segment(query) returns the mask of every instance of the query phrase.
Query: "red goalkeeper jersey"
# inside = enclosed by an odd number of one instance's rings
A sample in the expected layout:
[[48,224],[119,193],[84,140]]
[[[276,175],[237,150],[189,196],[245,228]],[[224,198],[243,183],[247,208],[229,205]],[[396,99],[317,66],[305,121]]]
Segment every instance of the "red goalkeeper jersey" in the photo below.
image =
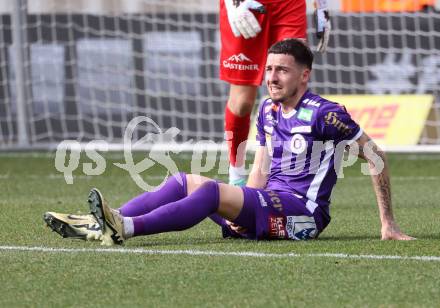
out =
[[259,1],[266,7],[266,14],[254,13],[261,26],[262,30],[255,38],[245,39],[241,36],[237,38],[233,34],[230,26],[228,20],[226,7],[223,0],[220,0],[220,24],[221,44],[220,67],[220,79],[224,80],[232,84],[245,85],[260,85],[264,76],[264,68],[268,50],[270,46],[278,41],[288,38],[306,38],[307,21],[306,14],[306,3],[302,0],[263,0]]

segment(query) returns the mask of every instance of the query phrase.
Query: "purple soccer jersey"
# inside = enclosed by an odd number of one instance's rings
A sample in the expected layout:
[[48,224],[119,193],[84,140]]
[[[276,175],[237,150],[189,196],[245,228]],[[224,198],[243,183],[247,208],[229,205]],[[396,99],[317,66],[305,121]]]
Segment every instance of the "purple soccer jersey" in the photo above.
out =
[[257,121],[257,140],[261,146],[267,146],[269,154],[272,159],[269,177],[266,189],[275,191],[290,192],[305,202],[308,210],[313,213],[318,206],[327,212],[330,201],[331,192],[337,180],[337,168],[342,158],[343,151],[346,145],[356,140],[362,135],[362,131],[357,123],[353,121],[343,106],[325,99],[307,90],[294,110],[288,113],[283,113],[281,104],[268,99],[261,104]]

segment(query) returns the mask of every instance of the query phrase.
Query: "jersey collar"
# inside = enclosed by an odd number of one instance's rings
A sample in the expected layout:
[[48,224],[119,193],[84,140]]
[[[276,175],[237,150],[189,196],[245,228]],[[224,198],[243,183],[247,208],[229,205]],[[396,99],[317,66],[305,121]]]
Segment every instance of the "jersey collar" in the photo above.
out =
[[[288,119],[294,116],[298,111],[303,104],[303,102],[305,99],[309,94],[310,93],[308,89],[307,89],[303,95],[299,100],[298,104],[296,105],[294,109],[287,113],[282,112],[282,108],[280,108],[281,115],[284,119]],[[280,102],[276,102],[280,105],[282,104]]]

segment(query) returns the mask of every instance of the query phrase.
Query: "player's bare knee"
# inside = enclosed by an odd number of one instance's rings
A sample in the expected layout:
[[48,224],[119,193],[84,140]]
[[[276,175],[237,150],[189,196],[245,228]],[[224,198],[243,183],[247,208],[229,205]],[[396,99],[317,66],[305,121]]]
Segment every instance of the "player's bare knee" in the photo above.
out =
[[219,203],[218,214],[225,218],[229,220],[233,220],[238,217],[239,213],[240,213],[243,206],[243,202],[244,198],[242,189],[240,187],[228,185],[221,183],[219,185]]
[[230,106],[230,109],[236,116],[243,117],[250,114],[252,111],[254,105],[254,101],[237,101],[239,102],[235,102],[233,106]]
[[229,109],[237,116],[243,116],[247,115],[251,113],[256,99],[257,91],[257,87],[253,86],[235,85],[231,85],[229,96],[228,105]]
[[200,186],[206,182],[211,181],[213,181],[212,180],[206,177],[200,175],[194,174],[186,174],[187,190],[187,195],[189,195],[199,188],[202,187]]

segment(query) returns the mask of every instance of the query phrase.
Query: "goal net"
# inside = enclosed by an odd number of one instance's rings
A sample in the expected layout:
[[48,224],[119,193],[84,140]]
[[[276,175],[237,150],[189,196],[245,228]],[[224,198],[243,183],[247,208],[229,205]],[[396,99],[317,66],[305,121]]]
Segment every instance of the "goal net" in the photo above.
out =
[[[211,140],[218,143],[223,141],[223,112],[227,97],[228,86],[218,78],[219,63],[218,59],[219,47],[217,0],[202,0],[180,1],[160,0],[102,1],[98,0],[80,1],[27,0],[0,1],[0,149],[31,148],[53,148],[62,140],[76,140],[83,143],[93,140],[104,140],[112,144],[122,144],[126,125],[137,116],[148,116],[158,127],[143,123],[137,131],[135,139],[149,132],[156,133],[159,126],[163,132],[174,126],[180,130],[174,140],[180,144],[190,140]],[[432,11],[383,13],[346,13],[335,11],[332,15],[333,30],[328,51],[325,55],[316,55],[311,89],[321,94],[433,94],[435,99],[419,144],[440,144],[440,14]],[[309,41],[312,47],[316,46],[311,14],[309,20]],[[266,94],[262,86],[260,95]]]

